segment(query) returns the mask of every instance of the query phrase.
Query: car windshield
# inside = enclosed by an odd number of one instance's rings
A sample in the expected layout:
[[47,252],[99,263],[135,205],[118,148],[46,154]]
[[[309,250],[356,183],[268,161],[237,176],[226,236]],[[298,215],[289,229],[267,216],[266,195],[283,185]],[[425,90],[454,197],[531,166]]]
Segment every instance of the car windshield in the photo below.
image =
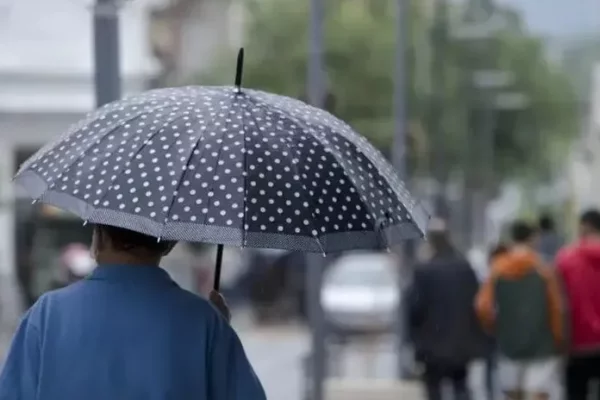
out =
[[365,262],[366,260],[357,261],[357,262],[342,263],[334,267],[328,278],[328,284],[335,286],[356,286],[377,287],[388,286],[394,283],[393,274],[389,270],[387,265],[378,260],[380,262]]
[[371,271],[363,270],[365,271],[353,271],[353,273],[341,274],[337,274],[333,275],[330,283],[335,286],[366,286],[370,287],[377,286],[385,286],[390,284],[389,276],[378,271],[380,273],[374,273]]

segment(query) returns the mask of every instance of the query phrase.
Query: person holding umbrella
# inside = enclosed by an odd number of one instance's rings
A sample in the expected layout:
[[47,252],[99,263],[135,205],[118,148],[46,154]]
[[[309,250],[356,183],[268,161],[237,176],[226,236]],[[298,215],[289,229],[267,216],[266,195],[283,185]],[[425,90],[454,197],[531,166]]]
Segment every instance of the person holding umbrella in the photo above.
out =
[[[218,292],[224,245],[325,253],[363,249],[386,249],[401,239],[422,237],[430,217],[420,202],[412,198],[390,164],[370,143],[333,115],[293,99],[255,90],[241,90],[243,51],[239,52],[235,87],[190,87],[157,89],[103,106],[23,163],[14,179],[33,199],[76,214],[95,227],[93,251],[99,266],[88,279],[42,297],[25,315],[15,337],[0,383],[0,399],[129,399],[262,400],[266,396],[247,359],[237,336],[223,317],[205,301],[177,287],[157,265],[178,241],[218,244],[214,288]],[[214,292],[210,298],[228,315],[222,299]]]
[[165,241],[157,242],[156,238],[128,230],[105,225],[95,225],[91,251],[99,266],[88,278],[65,288],[45,294],[24,316],[16,333],[0,378],[0,399],[32,399],[184,399],[265,400],[265,393],[244,352],[241,342],[228,322],[230,315],[223,298],[216,292],[211,292],[210,299],[220,313],[206,301],[181,288],[170,279],[166,271],[158,267],[160,260],[175,246],[175,242]]

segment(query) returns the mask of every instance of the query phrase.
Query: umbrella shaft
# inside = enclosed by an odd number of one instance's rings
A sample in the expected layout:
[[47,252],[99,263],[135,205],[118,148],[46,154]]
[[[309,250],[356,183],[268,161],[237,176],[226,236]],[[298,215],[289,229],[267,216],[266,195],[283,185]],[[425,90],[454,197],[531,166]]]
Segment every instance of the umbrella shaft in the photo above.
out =
[[218,245],[217,248],[216,264],[214,278],[214,283],[213,287],[215,291],[219,291],[220,287],[220,281],[222,262],[224,246],[222,245]]

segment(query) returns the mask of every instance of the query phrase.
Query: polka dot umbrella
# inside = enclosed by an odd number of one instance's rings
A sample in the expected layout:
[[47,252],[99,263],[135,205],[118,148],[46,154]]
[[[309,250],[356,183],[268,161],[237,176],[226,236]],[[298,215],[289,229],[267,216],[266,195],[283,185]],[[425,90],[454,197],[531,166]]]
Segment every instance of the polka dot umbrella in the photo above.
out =
[[118,226],[167,240],[197,241],[219,244],[216,279],[218,283],[223,245],[271,248],[327,253],[355,249],[382,249],[399,240],[423,235],[429,217],[421,204],[411,197],[390,165],[375,148],[343,122],[326,112],[293,99],[255,90],[240,89],[243,54],[241,50],[235,87],[186,87],[159,89],[111,103],[92,113],[56,141],[44,147],[22,165],[14,179],[35,199],[72,212],[87,222]]

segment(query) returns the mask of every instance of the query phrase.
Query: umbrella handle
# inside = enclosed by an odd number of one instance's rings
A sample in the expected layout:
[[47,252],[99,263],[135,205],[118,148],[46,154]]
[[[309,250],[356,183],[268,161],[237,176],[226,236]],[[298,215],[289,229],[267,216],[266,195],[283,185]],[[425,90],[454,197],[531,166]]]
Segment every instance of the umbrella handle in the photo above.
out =
[[216,264],[214,278],[214,282],[213,286],[214,290],[218,292],[220,288],[220,280],[222,263],[224,246],[220,244],[217,247]]

